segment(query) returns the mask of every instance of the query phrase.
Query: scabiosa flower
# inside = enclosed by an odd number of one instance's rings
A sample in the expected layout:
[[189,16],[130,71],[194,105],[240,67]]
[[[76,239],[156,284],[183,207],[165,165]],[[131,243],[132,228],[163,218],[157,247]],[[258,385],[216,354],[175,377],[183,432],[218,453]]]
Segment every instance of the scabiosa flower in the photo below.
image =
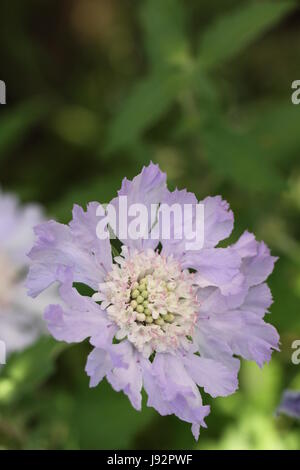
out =
[[[191,423],[194,436],[198,439],[200,426],[205,426],[204,418],[209,414],[209,406],[203,405],[199,386],[213,397],[231,395],[238,387],[239,356],[256,361],[259,366],[270,359],[272,350],[278,348],[279,337],[274,327],[264,322],[263,318],[272,301],[271,293],[265,281],[273,269],[275,260],[263,242],[257,242],[252,234],[245,232],[236,243],[226,248],[217,247],[220,241],[228,237],[233,229],[233,215],[227,203],[218,196],[204,198],[204,246],[197,251],[187,249],[186,239],[180,239],[174,235],[184,220],[172,218],[173,229],[169,239],[141,236],[136,239],[119,237],[122,244],[121,253],[113,257],[109,239],[98,239],[96,234],[98,202],[89,203],[86,211],[74,205],[72,222],[66,226],[53,221],[35,227],[37,240],[29,255],[32,263],[28,279],[29,294],[34,297],[56,281],[60,283],[60,294],[65,306],[51,305],[46,308],[45,316],[49,330],[56,339],[68,342],[80,342],[87,338],[94,348],[88,357],[86,371],[90,378],[90,384],[93,388],[105,377],[115,390],[125,392],[136,409],[141,409],[141,391],[143,386],[148,396],[148,406],[154,407],[161,415],[175,414],[182,420]],[[124,179],[121,189],[111,205],[118,208],[122,196],[127,196],[128,204],[143,203],[148,209],[153,204],[176,204],[182,207],[187,204],[197,205],[197,198],[186,190],[170,192],[166,185],[166,175],[152,163],[131,181]],[[80,295],[75,283],[84,283],[95,291],[92,297]]]
[[34,205],[28,205],[21,207],[16,197],[10,194],[5,194],[0,189],[0,340],[5,343],[7,354],[23,349],[29,345],[42,333],[48,332],[42,315],[45,305],[58,299],[49,293],[44,293],[39,302],[35,302],[27,296],[26,289],[24,283],[28,269],[29,260],[27,254],[34,240],[33,226],[43,221],[43,217],[40,208]]

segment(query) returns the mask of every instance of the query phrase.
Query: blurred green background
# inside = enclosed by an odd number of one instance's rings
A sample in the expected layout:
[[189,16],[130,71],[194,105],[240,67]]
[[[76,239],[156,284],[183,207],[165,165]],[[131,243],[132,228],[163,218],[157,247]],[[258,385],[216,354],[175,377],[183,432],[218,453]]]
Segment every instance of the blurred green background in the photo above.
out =
[[300,107],[291,103],[291,83],[300,77],[300,11],[295,3],[287,1],[129,0],[1,0],[0,19],[0,78],[7,84],[7,106],[0,106],[0,183],[5,190],[15,191],[23,201],[40,201],[51,216],[62,222],[69,221],[73,203],[85,204],[92,199],[107,203],[119,187],[124,176],[132,177],[151,159],[167,172],[170,187],[187,188],[199,197],[220,194],[229,201],[236,218],[233,241],[247,228],[270,245],[273,255],[281,256],[270,282],[275,301],[271,318],[281,335],[281,353],[274,353],[271,363],[260,370],[255,364],[243,362],[240,375],[240,390],[233,396],[223,399],[204,398],[212,407],[207,430],[202,430],[198,444],[193,439],[189,425],[173,417],[161,417],[154,410],[144,407],[141,413],[135,412],[124,395],[115,393],[105,382],[91,391],[84,369],[89,343],[69,346],[44,338],[24,353],[12,356],[0,379],[0,448],[23,449],[142,449],[300,449],[300,425],[289,418],[274,416],[284,388],[300,389],[300,367],[291,363],[292,341],[300,338],[300,158]]

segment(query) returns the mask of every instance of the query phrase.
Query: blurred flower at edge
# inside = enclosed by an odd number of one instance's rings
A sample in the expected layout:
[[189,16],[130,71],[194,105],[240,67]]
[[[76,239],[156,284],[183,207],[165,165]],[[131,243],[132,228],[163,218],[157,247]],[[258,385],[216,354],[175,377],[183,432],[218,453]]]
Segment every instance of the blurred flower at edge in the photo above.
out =
[[36,205],[26,205],[22,207],[15,195],[3,193],[0,189],[0,340],[4,342],[7,356],[13,352],[22,350],[34,342],[41,334],[45,334],[46,330],[42,315],[44,307],[50,302],[56,299],[53,288],[41,297],[38,302],[33,302],[26,294],[24,282],[28,266],[27,254],[33,241],[33,226],[42,221],[43,217],[41,209]]

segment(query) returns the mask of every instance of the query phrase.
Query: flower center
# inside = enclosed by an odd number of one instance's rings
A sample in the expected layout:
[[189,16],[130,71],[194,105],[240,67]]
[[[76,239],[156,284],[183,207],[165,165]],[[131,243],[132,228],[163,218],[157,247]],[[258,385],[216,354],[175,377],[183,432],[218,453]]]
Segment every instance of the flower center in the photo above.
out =
[[164,352],[173,350],[181,346],[187,348],[193,333],[197,312],[196,288],[193,282],[195,276],[187,270],[182,270],[180,263],[172,257],[167,258],[152,250],[148,250],[144,252],[130,251],[124,246],[120,257],[115,258],[115,263],[105,282],[99,285],[99,292],[94,295],[94,300],[99,300],[103,309],[107,309],[108,315],[119,327],[116,338],[120,340],[126,337],[147,357],[155,351]]
[[12,299],[13,291],[13,286],[16,276],[15,270],[12,266],[8,259],[4,254],[0,252],[0,307],[6,307]]

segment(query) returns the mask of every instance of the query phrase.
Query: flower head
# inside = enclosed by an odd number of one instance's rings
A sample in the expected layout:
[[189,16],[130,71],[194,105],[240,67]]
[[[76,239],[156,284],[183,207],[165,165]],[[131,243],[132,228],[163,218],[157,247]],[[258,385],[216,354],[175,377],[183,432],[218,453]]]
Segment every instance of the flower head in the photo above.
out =
[[[88,337],[93,348],[88,358],[86,368],[92,386],[96,386],[105,376],[116,391],[124,390],[135,409],[141,409],[141,390],[143,386],[148,395],[148,405],[153,407],[162,415],[173,414],[192,424],[192,430],[196,440],[210,408],[202,404],[199,386],[213,397],[231,395],[238,387],[237,376],[240,362],[237,356],[256,361],[259,366],[270,359],[272,350],[278,348],[279,337],[274,327],[264,322],[263,318],[272,301],[271,293],[265,281],[273,269],[275,260],[263,242],[257,242],[252,234],[245,232],[236,243],[226,248],[217,247],[220,241],[228,237],[233,229],[233,215],[227,203],[218,196],[204,199],[203,246],[197,250],[189,248],[193,235],[191,228],[185,231],[188,217],[181,218],[176,210],[170,220],[171,229],[169,238],[164,237],[157,223],[146,225],[150,228],[137,237],[118,236],[122,246],[119,254],[113,257],[109,238],[100,239],[97,235],[98,213],[99,203],[91,202],[86,211],[74,205],[72,222],[67,226],[51,221],[35,227],[37,240],[29,255],[32,263],[27,281],[30,295],[36,296],[56,281],[60,283],[60,294],[65,306],[51,305],[46,308],[45,316],[50,332],[56,339],[68,342],[79,342]],[[131,181],[125,179],[117,196],[110,204],[116,208],[120,207],[122,197],[126,196],[130,206],[142,203],[149,210],[152,205],[175,204],[180,208],[197,204],[196,196],[184,190],[171,192],[166,187],[166,175],[152,163]],[[80,295],[76,288],[77,282],[86,284],[94,290],[94,295],[90,297]],[[190,217],[194,223],[195,212]]]
[[194,274],[182,269],[179,261],[171,257],[165,257],[151,249],[141,252],[134,249],[129,250],[125,245],[122,250],[121,256],[115,258],[115,263],[103,282],[99,286],[99,292],[94,294],[93,299],[101,302],[101,308],[106,309],[107,315],[119,328],[116,335],[117,340],[128,339],[145,358],[156,352],[172,352],[180,347],[188,351],[190,342],[187,338],[192,335],[196,323],[198,307],[197,290],[194,281]]
[[42,316],[42,312],[47,304],[56,298],[46,292],[40,302],[35,302],[27,296],[24,284],[29,262],[27,254],[34,240],[33,226],[43,221],[43,217],[40,208],[34,205],[28,205],[21,207],[16,197],[10,194],[6,194],[0,191],[0,340],[4,342],[7,354],[24,348],[32,343],[41,333],[46,331]]

